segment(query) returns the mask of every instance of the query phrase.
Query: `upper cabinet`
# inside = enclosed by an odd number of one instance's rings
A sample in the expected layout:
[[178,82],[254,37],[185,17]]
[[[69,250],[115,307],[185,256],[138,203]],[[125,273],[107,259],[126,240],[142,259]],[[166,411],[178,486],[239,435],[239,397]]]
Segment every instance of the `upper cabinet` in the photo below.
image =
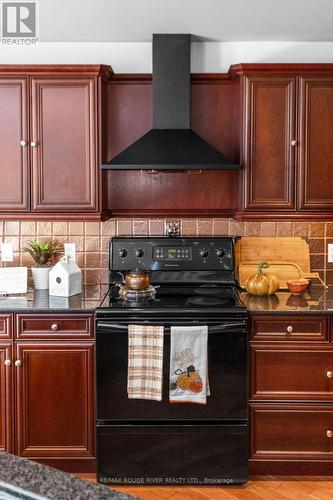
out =
[[208,142],[242,165],[242,171],[210,170],[162,171],[148,170],[100,171],[100,164],[112,158],[151,129],[151,75],[113,75],[110,66],[92,65],[76,65],[0,66],[0,219],[36,219],[99,220],[108,216],[236,217],[242,219],[330,219],[333,214],[333,64],[245,64],[231,67],[228,74],[191,75],[191,128]]
[[241,97],[243,105],[243,119],[241,131],[243,178],[241,192],[242,208],[238,216],[250,219],[268,217],[325,218],[332,216],[333,204],[333,186],[331,179],[333,168],[333,65],[277,65],[245,65],[233,67],[240,79]]
[[287,76],[276,76],[268,77],[259,76],[245,78],[245,128],[244,161],[246,168],[244,174],[244,197],[246,209],[267,210],[295,210],[295,195],[294,191],[295,181],[295,112],[296,78]]
[[31,78],[32,97],[31,118],[31,136],[32,184],[33,188],[32,207],[34,211],[58,212],[75,211],[98,211],[98,195],[96,187],[98,183],[97,138],[96,82],[94,78],[84,79],[62,78],[58,79],[50,78]]
[[301,76],[299,82],[300,104],[300,115],[299,119],[300,127],[299,159],[300,175],[300,187],[299,206],[300,210],[308,210],[333,211],[333,184],[332,179],[333,163],[333,75],[327,76]]
[[0,203],[0,211],[8,211],[12,212],[23,211],[28,211],[30,206],[30,200],[29,191],[30,183],[29,160],[29,152],[26,146],[28,142],[28,85],[27,78],[5,77],[0,77],[0,108],[1,112],[0,129]]
[[[22,211],[22,217],[36,218],[43,217],[82,218],[99,219],[103,210],[100,192],[100,171],[99,166],[103,149],[103,138],[100,125],[106,105],[105,101],[106,91],[105,86],[111,73],[111,68],[100,66],[27,66],[23,67],[0,67],[0,106],[2,117],[0,128],[0,151],[2,160],[0,164],[1,183],[0,188],[0,217],[5,218],[14,213],[17,218]],[[18,73],[24,70],[25,78],[19,78]]]

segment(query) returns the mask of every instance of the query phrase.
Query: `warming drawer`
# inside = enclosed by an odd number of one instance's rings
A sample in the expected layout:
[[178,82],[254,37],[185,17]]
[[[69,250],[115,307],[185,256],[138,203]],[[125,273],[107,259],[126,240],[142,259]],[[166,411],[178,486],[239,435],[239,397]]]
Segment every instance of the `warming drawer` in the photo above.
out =
[[243,483],[247,480],[248,470],[248,428],[246,424],[234,426],[210,425],[118,425],[103,426],[97,425],[97,477],[99,482],[117,484],[207,484],[234,484]]

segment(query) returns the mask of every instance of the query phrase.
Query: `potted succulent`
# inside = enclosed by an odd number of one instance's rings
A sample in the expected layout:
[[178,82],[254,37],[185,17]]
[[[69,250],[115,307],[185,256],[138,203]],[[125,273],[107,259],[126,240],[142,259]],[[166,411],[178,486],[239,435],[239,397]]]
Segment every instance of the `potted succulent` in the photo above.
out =
[[32,267],[32,273],[35,289],[49,289],[49,273],[52,265],[55,259],[62,251],[61,246],[52,240],[46,242],[42,241],[30,240],[24,248],[24,251],[28,252],[36,263],[36,267]]

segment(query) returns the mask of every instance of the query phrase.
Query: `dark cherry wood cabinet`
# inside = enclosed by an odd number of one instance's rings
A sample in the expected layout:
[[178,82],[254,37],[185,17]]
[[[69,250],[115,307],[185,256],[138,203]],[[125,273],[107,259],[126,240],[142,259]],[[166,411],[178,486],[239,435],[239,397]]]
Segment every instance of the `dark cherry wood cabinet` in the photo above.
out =
[[0,130],[1,177],[0,194],[0,214],[2,219],[98,220],[112,216],[139,216],[234,217],[246,220],[281,219],[330,220],[333,213],[332,165],[333,64],[244,64],[232,66],[227,74],[195,74],[191,80],[191,127],[208,142],[242,165],[242,171],[217,170],[162,172],[131,170],[100,172],[99,163],[109,160],[147,132],[152,126],[151,75],[130,74],[114,75],[110,67],[98,65],[38,65],[0,66],[0,107],[3,115]]
[[45,459],[56,458],[94,458],[94,412],[93,343],[71,342],[51,342],[46,341],[35,343],[19,341],[16,345],[16,381],[17,451],[18,455],[30,458],[41,458]]
[[253,375],[250,394],[251,400],[268,401],[280,400],[303,401],[326,401],[333,397],[333,346],[297,346],[275,345],[268,345],[252,346],[252,357]]
[[95,431],[94,396],[94,351],[93,314],[86,313],[78,314],[25,314],[0,314],[0,451],[7,451],[67,470],[93,471],[95,467],[94,435]]
[[312,341],[319,341],[325,343],[329,343],[329,316],[312,314],[308,316],[287,316],[283,315],[282,317],[272,314],[266,314],[251,317],[251,339],[255,341],[287,341],[289,345],[289,341],[303,341],[307,342]]
[[300,182],[299,210],[333,211],[333,184],[332,180],[333,162],[332,146],[333,142],[333,74],[329,76],[322,75],[318,76],[300,76],[300,137],[299,148]]
[[99,166],[105,148],[101,124],[105,121],[106,93],[105,87],[111,73],[111,68],[104,66],[0,66],[0,106],[2,114],[2,125],[0,125],[1,180],[0,193],[0,214],[3,219],[17,218],[42,219],[82,219],[87,220],[100,219],[103,209],[101,190],[101,175]]
[[18,340],[72,340],[76,339],[81,341],[94,339],[93,315],[88,313],[72,314],[55,314],[45,313],[40,315],[24,313],[16,313],[15,330],[15,338]]
[[0,451],[9,452],[14,452],[14,430],[13,426],[14,420],[13,379],[12,356],[13,347],[11,343],[0,341]]
[[31,133],[33,186],[32,207],[34,211],[58,212],[85,211],[96,211],[98,207],[98,195],[97,191],[98,177],[97,152],[97,129],[96,82],[95,78],[75,79],[69,78],[48,78],[31,78],[32,99],[31,104],[31,114],[32,126]]
[[331,178],[333,159],[331,147],[333,140],[332,120],[333,114],[333,64],[246,64],[231,67],[231,73],[240,80],[240,97],[242,104],[242,130],[240,142],[243,171],[241,190],[241,210],[236,214],[237,218],[252,219],[329,219],[333,212],[333,189]]
[[275,404],[270,406],[266,405],[254,404],[251,408],[251,421],[252,425],[251,440],[252,457],[258,459],[290,461],[291,460],[299,461],[303,460],[311,462],[317,460],[331,461],[333,469],[333,439],[329,437],[333,431],[333,405],[324,405],[320,407],[313,405],[289,405],[287,410],[283,405]]
[[251,314],[251,367],[249,396],[250,400],[250,470],[254,474],[333,474],[333,338],[330,327],[331,319],[328,315],[304,314],[257,314]]
[[10,77],[3,76],[0,71],[0,108],[1,112],[0,131],[0,205],[0,211],[8,211],[12,212],[23,211],[28,211],[30,208],[30,198],[29,194],[30,184],[29,155],[27,145],[29,140],[28,133],[28,83],[27,78]]
[[245,136],[244,163],[246,167],[244,173],[244,209],[250,209],[270,211],[277,210],[295,210],[295,135],[296,77],[276,75],[272,76],[245,77],[245,99],[244,120],[246,125]]

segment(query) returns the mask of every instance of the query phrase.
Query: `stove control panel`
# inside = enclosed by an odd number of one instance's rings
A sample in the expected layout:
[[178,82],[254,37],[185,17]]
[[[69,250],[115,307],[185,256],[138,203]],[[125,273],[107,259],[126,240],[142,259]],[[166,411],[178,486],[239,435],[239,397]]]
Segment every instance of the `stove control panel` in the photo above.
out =
[[163,238],[159,237],[133,238],[127,238],[115,237],[110,242],[110,270],[130,270],[134,268],[139,268],[158,271],[167,270],[217,270],[234,271],[234,239],[229,237],[211,238]]

